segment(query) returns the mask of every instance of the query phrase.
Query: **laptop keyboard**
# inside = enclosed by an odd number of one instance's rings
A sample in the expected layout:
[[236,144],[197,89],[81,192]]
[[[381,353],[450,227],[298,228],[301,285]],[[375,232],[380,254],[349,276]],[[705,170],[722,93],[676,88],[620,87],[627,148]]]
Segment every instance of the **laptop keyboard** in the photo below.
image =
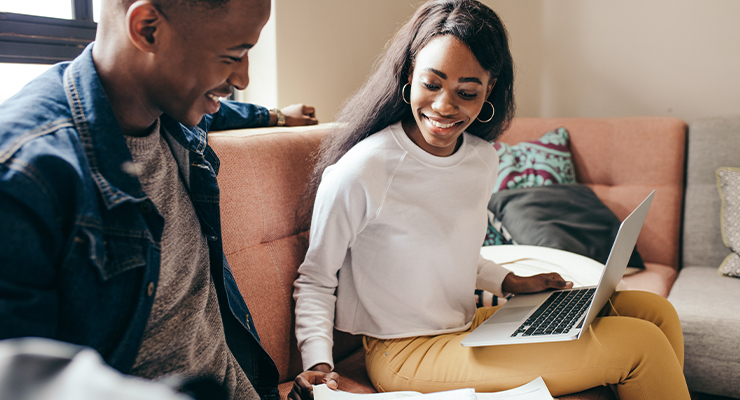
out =
[[[564,334],[569,332],[582,316],[588,308],[595,293],[596,288],[586,288],[582,289],[575,289],[567,291],[555,292],[510,336],[515,337],[521,333],[523,337],[537,335],[547,335]],[[580,328],[583,322],[582,321],[576,328]]]

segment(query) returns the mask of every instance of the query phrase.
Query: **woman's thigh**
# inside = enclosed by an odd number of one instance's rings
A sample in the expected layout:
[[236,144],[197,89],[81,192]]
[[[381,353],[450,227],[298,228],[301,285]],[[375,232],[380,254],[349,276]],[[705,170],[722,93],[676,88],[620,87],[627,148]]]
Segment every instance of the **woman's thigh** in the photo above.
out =
[[[662,369],[663,378],[683,380],[681,368],[671,345],[656,324],[637,318],[622,316],[605,316],[597,319],[579,340],[567,342],[483,347],[472,348],[460,346],[460,342],[470,331],[436,336],[387,340],[367,339],[366,363],[371,381],[380,391],[413,390],[425,392],[447,390],[464,387],[472,387],[481,392],[499,391],[522,385],[541,375],[554,396],[582,391],[592,387],[609,384],[620,384],[619,391],[630,398],[633,391],[646,389],[650,391],[662,390],[663,382],[651,373],[655,368]],[[631,302],[628,295],[613,301],[616,312],[628,313],[619,306]],[[487,318],[494,310],[479,310],[474,326]],[[672,383],[681,387],[681,381]],[[650,301],[642,307],[650,307]],[[605,309],[605,315],[612,314]]]

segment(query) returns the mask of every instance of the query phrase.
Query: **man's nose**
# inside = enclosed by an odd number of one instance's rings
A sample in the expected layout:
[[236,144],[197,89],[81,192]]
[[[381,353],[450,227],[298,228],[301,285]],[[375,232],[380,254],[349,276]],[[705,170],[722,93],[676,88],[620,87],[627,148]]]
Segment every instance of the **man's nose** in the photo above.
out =
[[237,67],[228,78],[227,82],[238,90],[242,90],[246,89],[249,83],[248,62],[245,58]]

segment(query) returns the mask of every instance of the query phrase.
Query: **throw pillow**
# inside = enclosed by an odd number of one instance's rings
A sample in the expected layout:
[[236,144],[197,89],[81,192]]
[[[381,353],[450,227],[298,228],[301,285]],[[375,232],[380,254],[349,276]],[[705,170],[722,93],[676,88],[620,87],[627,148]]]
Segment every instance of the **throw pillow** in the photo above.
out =
[[716,171],[717,182],[721,201],[721,212],[720,216],[722,237],[725,245],[733,251],[721,264],[719,270],[720,274],[732,277],[740,277],[740,168],[722,167]]
[[566,129],[562,127],[546,133],[537,140],[518,143],[514,145],[498,142],[494,144],[499,156],[499,170],[494,192],[501,190],[558,184],[576,183],[576,179],[569,144],[569,135]]
[[[621,222],[607,206],[603,204],[589,187],[581,184],[567,184],[535,187],[501,191],[493,194],[488,207],[502,222],[511,236],[518,244],[544,246],[573,252],[593,259],[602,263],[606,262]],[[629,267],[644,269],[645,265],[635,248],[628,264]]]
[[488,213],[488,227],[482,247],[483,246],[489,246],[498,245],[513,244],[510,237],[507,238],[508,232],[506,232],[502,225],[489,210]]

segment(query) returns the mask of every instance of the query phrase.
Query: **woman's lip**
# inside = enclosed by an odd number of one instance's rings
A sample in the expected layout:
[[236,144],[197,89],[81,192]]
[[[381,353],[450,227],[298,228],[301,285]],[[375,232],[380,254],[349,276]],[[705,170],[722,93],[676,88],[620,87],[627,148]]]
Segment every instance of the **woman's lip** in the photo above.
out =
[[440,129],[444,129],[444,130],[452,128],[458,125],[464,121],[458,120],[438,118],[434,118],[426,115],[422,113],[422,116],[426,118],[433,127]]

